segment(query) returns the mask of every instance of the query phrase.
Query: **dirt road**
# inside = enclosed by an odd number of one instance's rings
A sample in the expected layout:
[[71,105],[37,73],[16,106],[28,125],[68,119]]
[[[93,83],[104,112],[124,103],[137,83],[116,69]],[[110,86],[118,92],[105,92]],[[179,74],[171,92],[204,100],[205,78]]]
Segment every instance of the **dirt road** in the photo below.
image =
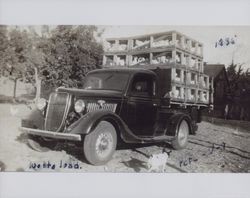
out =
[[0,104],[0,166],[2,171],[43,171],[90,172],[149,172],[148,167],[148,159],[152,155],[161,153],[164,147],[169,156],[164,172],[196,172],[200,173],[229,172],[250,172],[250,133],[243,132],[225,127],[218,126],[205,122],[200,123],[198,131],[195,136],[190,136],[190,140],[188,146],[185,150],[178,151],[172,150],[170,145],[166,143],[162,144],[140,145],[121,145],[114,154],[113,159],[104,166],[92,166],[86,163],[82,156],[83,156],[81,147],[75,147],[72,145],[59,144],[55,150],[50,150],[46,152],[38,152],[31,149],[27,144],[26,136],[22,135],[18,129],[21,118],[31,110],[24,105],[18,105],[13,108],[11,104]]

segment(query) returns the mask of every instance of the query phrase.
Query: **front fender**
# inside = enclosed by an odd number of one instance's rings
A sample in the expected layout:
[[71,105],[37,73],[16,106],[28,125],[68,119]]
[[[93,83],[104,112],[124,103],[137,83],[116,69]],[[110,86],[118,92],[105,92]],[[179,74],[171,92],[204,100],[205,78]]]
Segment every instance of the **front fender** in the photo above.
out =
[[101,121],[105,120],[113,124],[120,138],[125,142],[130,143],[134,143],[141,142],[141,139],[134,135],[132,132],[123,120],[116,114],[110,111],[99,110],[101,111],[96,111],[90,112],[85,115],[71,125],[67,128],[66,133],[78,134],[85,135],[91,133]]
[[103,117],[115,116],[110,112],[108,111],[93,111],[95,112],[90,112],[86,114],[79,119],[68,127],[66,131],[66,132],[70,133],[79,134],[87,134],[94,130],[94,129],[100,121],[101,120],[103,120]]

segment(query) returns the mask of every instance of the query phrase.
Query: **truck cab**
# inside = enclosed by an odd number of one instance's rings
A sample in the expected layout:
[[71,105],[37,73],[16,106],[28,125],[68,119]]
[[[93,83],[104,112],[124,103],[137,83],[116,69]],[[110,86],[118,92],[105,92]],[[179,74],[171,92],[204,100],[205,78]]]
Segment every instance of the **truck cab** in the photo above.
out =
[[79,89],[59,87],[50,96],[48,101],[43,99],[38,102],[38,108],[33,111],[29,118],[23,120],[20,130],[29,135],[30,140],[38,142],[40,144],[51,144],[59,141],[70,142],[74,142],[82,145],[85,158],[90,164],[97,165],[104,164],[111,159],[114,152],[119,141],[127,143],[144,143],[171,142],[174,149],[184,149],[188,142],[188,136],[195,134],[197,127],[196,123],[201,121],[201,109],[209,107],[206,105],[190,104],[182,102],[177,103],[171,102],[171,70],[134,68],[113,68],[111,69],[101,69],[92,71],[87,74],[83,88]]

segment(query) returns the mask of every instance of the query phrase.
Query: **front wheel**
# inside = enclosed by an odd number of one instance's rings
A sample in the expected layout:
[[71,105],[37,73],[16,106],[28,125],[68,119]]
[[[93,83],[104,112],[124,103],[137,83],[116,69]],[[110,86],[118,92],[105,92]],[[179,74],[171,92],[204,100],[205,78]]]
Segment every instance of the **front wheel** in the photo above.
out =
[[110,123],[106,121],[101,121],[94,130],[89,134],[85,136],[83,144],[83,149],[85,157],[88,162],[93,165],[100,165],[104,164],[110,160],[116,148],[117,142],[117,136],[116,131],[113,125]]
[[183,149],[187,146],[188,142],[188,138],[190,131],[190,129],[188,123],[184,118],[179,124],[177,127],[177,134],[175,138],[172,142],[172,145],[174,149],[178,150]]

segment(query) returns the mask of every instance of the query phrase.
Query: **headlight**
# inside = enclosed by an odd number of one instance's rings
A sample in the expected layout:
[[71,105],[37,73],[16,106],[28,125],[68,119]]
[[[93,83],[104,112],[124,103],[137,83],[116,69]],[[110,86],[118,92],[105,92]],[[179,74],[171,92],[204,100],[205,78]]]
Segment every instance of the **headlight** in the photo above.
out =
[[80,112],[84,111],[85,107],[85,102],[82,100],[77,100],[75,103],[74,108],[77,113],[82,113]]
[[40,98],[37,102],[37,108],[42,111],[43,110],[44,110],[47,104],[47,103],[46,99],[42,98]]

